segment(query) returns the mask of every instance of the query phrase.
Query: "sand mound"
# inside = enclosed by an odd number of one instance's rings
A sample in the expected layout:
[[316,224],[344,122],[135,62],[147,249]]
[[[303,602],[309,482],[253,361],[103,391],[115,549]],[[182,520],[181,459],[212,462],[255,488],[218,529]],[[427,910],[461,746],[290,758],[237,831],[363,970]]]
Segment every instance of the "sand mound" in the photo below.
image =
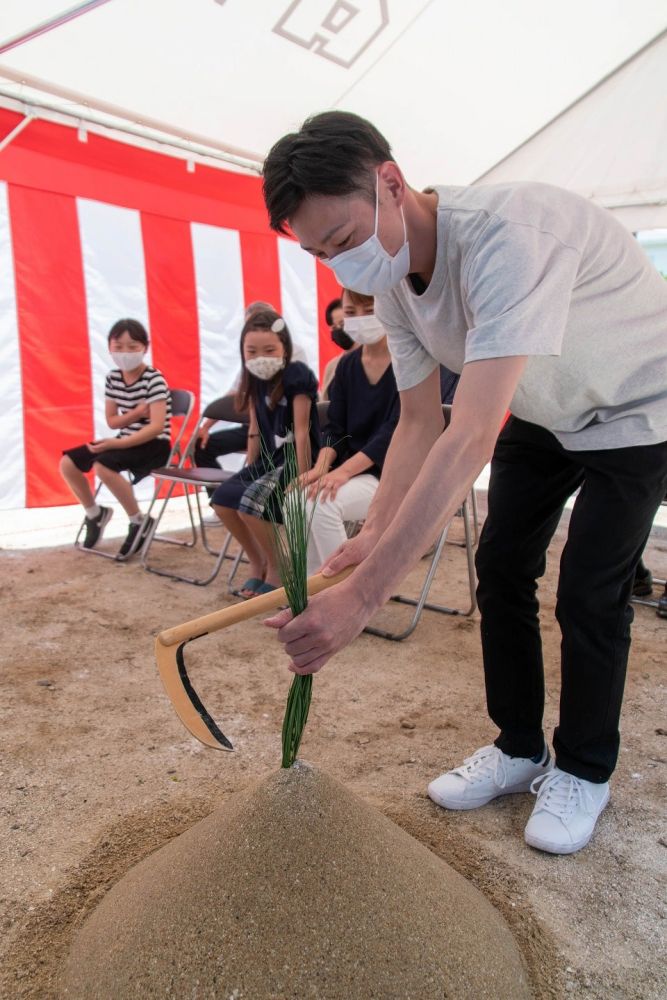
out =
[[331,778],[304,764],[276,773],[226,802],[221,808],[136,866],[110,891],[76,936],[64,976],[64,995],[75,1000],[148,1000],[159,997],[234,1000],[370,1000],[390,997],[405,1000],[508,998],[520,1000],[531,996],[521,958],[506,923],[480,893],[422,845]]

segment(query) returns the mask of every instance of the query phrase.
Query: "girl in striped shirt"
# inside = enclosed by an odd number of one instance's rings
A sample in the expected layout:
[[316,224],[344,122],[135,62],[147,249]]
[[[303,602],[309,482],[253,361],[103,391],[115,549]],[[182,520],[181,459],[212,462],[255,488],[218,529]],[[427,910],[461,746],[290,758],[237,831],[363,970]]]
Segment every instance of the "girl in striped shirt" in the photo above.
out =
[[[112,509],[96,503],[85,473],[92,470],[116,498],[129,516],[128,534],[120,550],[120,555],[126,555],[132,548],[144,522],[131,485],[148,476],[151,471],[166,464],[170,451],[170,393],[163,375],[156,369],[144,363],[145,352],[149,345],[148,333],[140,322],[133,319],[121,319],[114,324],[108,335],[109,350],[116,366],[105,378],[105,412],[108,425],[118,435],[81,445],[64,451],[59,468],[64,479],[85,510],[85,535],[83,546],[90,549],[96,545],[113,513]],[[142,533],[144,537],[149,533],[152,521],[150,517]],[[123,470],[131,473],[131,483],[122,474]]]

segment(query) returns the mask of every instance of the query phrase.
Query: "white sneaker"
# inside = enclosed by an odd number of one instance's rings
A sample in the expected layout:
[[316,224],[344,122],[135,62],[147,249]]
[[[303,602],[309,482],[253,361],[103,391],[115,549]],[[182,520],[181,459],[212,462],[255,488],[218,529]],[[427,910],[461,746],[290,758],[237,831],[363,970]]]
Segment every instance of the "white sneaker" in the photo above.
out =
[[533,782],[548,773],[553,766],[547,747],[539,764],[529,758],[511,757],[494,746],[490,745],[481,748],[464,761],[463,765],[448,772],[433,780],[428,787],[428,796],[437,804],[445,808],[462,810],[477,808],[502,795],[529,791]]
[[549,774],[536,778],[530,789],[537,796],[537,801],[525,829],[525,840],[531,846],[546,852],[558,854],[571,854],[583,848],[591,839],[597,819],[609,801],[610,796],[609,783],[595,783],[577,777],[554,767]]

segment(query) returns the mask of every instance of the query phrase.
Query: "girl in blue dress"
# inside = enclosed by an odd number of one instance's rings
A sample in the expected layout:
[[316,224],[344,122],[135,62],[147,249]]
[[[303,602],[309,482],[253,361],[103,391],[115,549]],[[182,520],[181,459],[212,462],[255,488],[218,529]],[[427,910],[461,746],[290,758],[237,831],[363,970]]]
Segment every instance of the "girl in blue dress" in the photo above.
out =
[[244,550],[250,564],[250,577],[236,593],[245,599],[274,590],[280,583],[270,519],[281,521],[281,513],[273,495],[278,486],[286,487],[284,467],[284,447],[287,442],[294,442],[300,476],[311,470],[319,452],[319,427],[316,407],[318,383],[314,374],[304,363],[292,360],[292,341],[284,320],[275,311],[265,310],[253,314],[246,322],[241,333],[240,347],[243,369],[236,401],[237,409],[249,416],[247,463],[242,470],[217,487],[211,499],[213,509]]

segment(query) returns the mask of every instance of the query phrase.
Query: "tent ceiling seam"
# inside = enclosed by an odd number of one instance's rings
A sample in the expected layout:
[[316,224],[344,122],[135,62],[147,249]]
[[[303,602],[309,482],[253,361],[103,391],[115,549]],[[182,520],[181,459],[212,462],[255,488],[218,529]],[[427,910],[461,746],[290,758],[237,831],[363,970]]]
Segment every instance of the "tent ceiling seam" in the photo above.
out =
[[0,55],[15,48],[33,39],[41,36],[87,13],[100,6],[109,2],[109,0],[87,0],[44,21],[37,24],[33,27],[25,30],[3,42],[0,42]]
[[649,49],[661,41],[667,34],[667,28],[663,28],[660,32],[643,45],[636,51],[617,65],[583,93],[538,129],[521,142],[471,182],[472,186],[481,184],[487,176],[516,154],[520,150],[530,144],[533,140],[551,127],[554,123],[562,118],[625,68],[641,56]]
[[338,107],[341,101],[345,99],[365,78],[388,54],[396,44],[406,36],[414,24],[434,2],[434,0],[427,0],[423,7],[418,11],[405,27],[393,40],[369,65],[359,77],[352,83],[333,101],[331,106],[334,108]]

